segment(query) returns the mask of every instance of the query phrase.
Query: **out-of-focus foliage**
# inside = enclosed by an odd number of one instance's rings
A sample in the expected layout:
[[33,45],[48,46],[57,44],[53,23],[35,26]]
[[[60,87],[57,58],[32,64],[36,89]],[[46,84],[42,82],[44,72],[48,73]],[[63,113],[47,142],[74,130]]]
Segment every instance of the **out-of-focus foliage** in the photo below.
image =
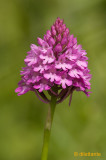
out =
[[[76,92],[74,93],[72,103],[70,109],[68,106],[68,100],[57,106],[53,123],[49,154],[49,160],[78,160],[74,156],[74,152],[98,152],[102,153],[102,159],[106,160],[106,88],[106,38],[106,0],[0,0],[0,160],[39,160],[41,155],[43,136],[43,131],[47,110],[47,106],[38,100],[34,94],[30,92],[22,96],[18,97],[14,92],[18,82],[20,79],[19,72],[24,64],[24,59],[31,43],[36,43],[36,37],[42,37],[50,27],[57,17],[64,18],[65,22],[71,33],[77,37],[79,44],[82,44],[83,48],[87,50],[89,61],[89,67],[93,76],[91,83],[92,83],[92,93],[89,99],[82,93]],[[89,157],[89,160],[92,160],[96,157]],[[84,160],[88,159],[86,156]],[[79,159],[83,159],[81,156]]]

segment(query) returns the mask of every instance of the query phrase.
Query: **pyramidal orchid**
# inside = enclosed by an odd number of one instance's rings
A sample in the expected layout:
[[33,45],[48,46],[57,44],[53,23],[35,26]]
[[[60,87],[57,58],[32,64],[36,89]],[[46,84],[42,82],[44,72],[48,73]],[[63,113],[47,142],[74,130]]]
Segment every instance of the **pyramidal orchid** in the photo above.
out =
[[[86,56],[86,51],[82,49],[82,46],[77,44],[77,40],[74,36],[70,34],[69,30],[60,18],[57,18],[54,24],[52,25],[51,30],[47,30],[46,34],[44,35],[43,39],[39,38],[37,38],[38,46],[32,43],[30,47],[32,49],[28,52],[26,57],[24,61],[26,66],[22,69],[21,73],[22,77],[21,81],[18,84],[18,88],[14,91],[18,93],[18,96],[24,94],[29,91],[33,91],[40,100],[45,103],[50,103],[48,113],[47,120],[44,133],[44,141],[42,153],[42,160],[47,160],[48,150],[48,146],[51,128],[54,112],[56,105],[60,103],[65,100],[68,96],[70,96],[69,101],[69,106],[71,103],[72,95],[74,91],[80,91],[84,92],[87,96],[89,96],[90,82],[89,82],[91,78],[90,70],[88,68],[88,61],[87,63],[88,58]],[[52,99],[48,99],[48,97],[44,94],[44,91],[47,91],[51,98]]]

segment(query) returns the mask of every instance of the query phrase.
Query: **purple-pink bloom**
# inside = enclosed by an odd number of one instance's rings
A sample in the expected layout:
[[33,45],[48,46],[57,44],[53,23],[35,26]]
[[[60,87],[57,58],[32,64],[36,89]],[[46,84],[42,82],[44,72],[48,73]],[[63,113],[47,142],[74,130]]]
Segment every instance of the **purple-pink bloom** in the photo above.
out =
[[62,85],[63,90],[64,89],[68,86],[71,86],[72,84],[72,80],[67,74],[67,72],[64,72],[64,71],[60,73],[61,77],[60,81],[57,81],[56,84]]
[[44,77],[49,80],[51,81],[49,82],[60,81],[61,80],[61,76],[59,75],[59,71],[58,73],[55,67],[55,66],[51,66],[51,69],[50,67],[48,71],[44,73]]
[[[42,97],[44,102],[48,101],[46,96],[44,95],[43,91],[48,90],[49,95],[53,95],[52,94],[57,96],[58,102],[61,101],[75,90],[79,91],[83,91],[86,95],[90,95],[89,94],[88,90],[90,89],[90,82],[91,76],[90,72],[88,68],[88,61],[87,63],[88,58],[86,56],[86,51],[82,49],[82,46],[77,44],[77,38],[70,34],[69,30],[60,18],[57,18],[54,24],[52,25],[51,30],[47,30],[46,34],[45,34],[43,39],[39,38],[37,38],[38,44],[38,46],[34,44],[31,44],[31,49],[28,53],[24,61],[25,61],[25,65],[26,65],[21,72],[22,78],[22,79],[18,84],[19,87],[14,91],[19,93],[17,94],[20,95],[24,94],[29,91],[34,91],[39,98],[38,94]],[[58,89],[56,94],[53,90],[54,87]]]
[[72,66],[69,60],[66,59],[65,54],[61,54],[58,59],[58,60],[55,65],[56,69],[62,69],[63,71],[69,69],[73,68],[72,67]]
[[52,87],[50,87],[48,81],[44,79],[39,82],[41,83],[37,83],[32,87],[39,90],[39,92],[42,92],[44,90],[48,90]]

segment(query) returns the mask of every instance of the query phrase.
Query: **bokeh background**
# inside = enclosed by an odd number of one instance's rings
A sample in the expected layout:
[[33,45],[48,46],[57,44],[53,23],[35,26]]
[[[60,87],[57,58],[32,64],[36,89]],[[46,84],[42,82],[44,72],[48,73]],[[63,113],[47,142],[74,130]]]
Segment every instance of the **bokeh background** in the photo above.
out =
[[[24,59],[26,55],[26,52],[30,50],[30,43],[37,43],[37,37],[43,37],[43,36],[53,23],[57,17],[64,18],[65,23],[70,30],[70,33],[77,37],[79,44],[82,44],[83,48],[87,51],[89,59],[89,67],[93,76],[91,81],[92,93],[88,99],[83,93],[75,92],[73,96],[71,107],[68,107],[68,99],[63,102],[62,104],[57,106],[53,124],[49,152],[49,160],[85,160],[106,159],[106,38],[106,0],[0,0],[0,160],[40,160],[43,140],[43,131],[48,107],[37,99],[34,93],[30,92],[22,96],[18,97],[14,91],[20,78],[20,71],[22,66],[24,66]],[[98,152],[102,154],[102,157],[84,157],[74,157],[74,152]]]

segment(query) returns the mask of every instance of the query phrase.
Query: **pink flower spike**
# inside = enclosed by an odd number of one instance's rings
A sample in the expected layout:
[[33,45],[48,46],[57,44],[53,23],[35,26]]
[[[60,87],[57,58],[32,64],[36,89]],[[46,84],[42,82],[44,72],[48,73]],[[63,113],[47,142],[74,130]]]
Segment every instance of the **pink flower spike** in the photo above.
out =
[[[70,34],[69,30],[61,19],[58,17],[53,25],[52,25],[50,30],[48,30],[42,39],[38,37],[37,39],[38,43],[38,46],[34,44],[31,44],[30,48],[32,49],[27,53],[27,55],[25,59],[24,58],[25,66],[21,72],[21,79],[23,79],[19,82],[18,87],[15,91],[16,92],[20,95],[24,94],[29,91],[33,91],[37,90],[37,93],[44,96],[45,97],[42,92],[48,90],[48,91],[52,96],[54,91],[55,90],[52,89],[57,88],[57,92],[61,89],[62,90],[66,89],[67,93],[62,92],[62,93],[67,95],[65,95],[63,99],[60,93],[60,97],[57,96],[58,102],[62,101],[68,95],[72,93],[69,89],[70,87],[73,88],[78,91],[83,91],[87,96],[88,94],[90,89],[91,83],[90,85],[91,76],[90,71],[88,68],[88,61],[87,63],[88,57],[85,55],[87,54],[85,50],[83,50],[81,45],[77,44],[77,38],[74,38],[74,34]],[[57,93],[56,94],[55,96],[59,94]],[[52,90],[53,92],[49,91]]]

